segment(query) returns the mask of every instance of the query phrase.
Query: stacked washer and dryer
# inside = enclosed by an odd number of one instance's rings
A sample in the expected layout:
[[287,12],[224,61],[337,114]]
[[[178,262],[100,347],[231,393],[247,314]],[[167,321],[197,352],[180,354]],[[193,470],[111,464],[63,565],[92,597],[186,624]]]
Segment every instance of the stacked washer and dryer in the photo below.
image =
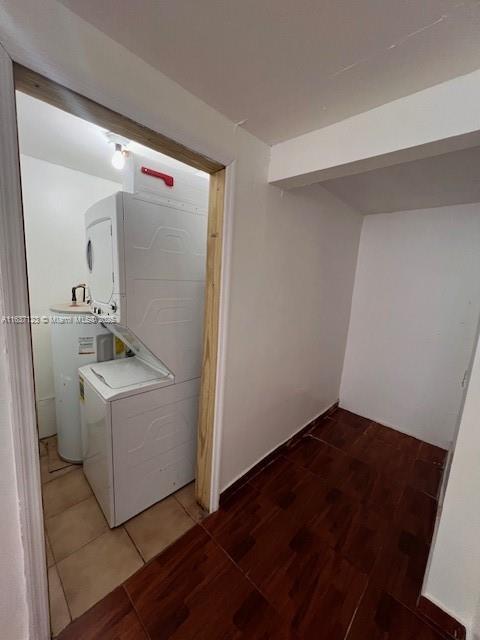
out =
[[91,312],[131,350],[133,357],[89,364],[79,369],[79,379],[84,471],[111,527],[116,526],[193,480],[195,473],[198,403],[202,356],[203,319],[209,182],[206,176],[165,167],[137,157],[132,160],[133,183],[130,192],[123,191],[98,202],[85,213],[86,249]]

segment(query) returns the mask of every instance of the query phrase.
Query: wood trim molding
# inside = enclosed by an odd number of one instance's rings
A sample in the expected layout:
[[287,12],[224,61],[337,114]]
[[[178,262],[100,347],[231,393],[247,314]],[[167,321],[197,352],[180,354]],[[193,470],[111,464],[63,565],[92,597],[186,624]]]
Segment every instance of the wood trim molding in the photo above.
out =
[[417,607],[421,614],[445,635],[453,640],[465,640],[466,636],[466,630],[464,626],[454,618],[440,608],[440,607],[424,596],[420,596]]
[[225,202],[225,168],[211,175],[210,184],[207,241],[207,256],[204,325],[204,341],[201,388],[200,393],[197,450],[196,498],[205,509],[211,510],[211,499],[213,460],[215,397],[217,381],[217,372],[220,301],[222,266],[223,226]]
[[[35,410],[33,368],[30,324],[4,324],[0,328],[1,356],[9,378],[8,403],[2,409],[10,413],[20,510],[20,521],[23,545],[27,603],[29,615],[29,638],[45,640],[50,637],[47,578],[41,493],[38,439]],[[0,307],[4,316],[30,316],[29,306],[21,195],[14,83],[12,62],[0,45],[0,172]]]
[[160,133],[138,123],[84,96],[17,63],[14,63],[15,88],[20,91],[39,99],[67,112],[121,135],[208,173],[213,174],[223,169],[224,165],[195,151],[190,149]]
[[281,444],[263,458],[223,491],[220,496],[220,505],[222,505],[239,489],[247,482],[256,475],[286,449],[296,444],[298,440],[316,427],[323,418],[327,417],[337,409],[339,402],[337,401],[326,410],[313,419],[285,442]]

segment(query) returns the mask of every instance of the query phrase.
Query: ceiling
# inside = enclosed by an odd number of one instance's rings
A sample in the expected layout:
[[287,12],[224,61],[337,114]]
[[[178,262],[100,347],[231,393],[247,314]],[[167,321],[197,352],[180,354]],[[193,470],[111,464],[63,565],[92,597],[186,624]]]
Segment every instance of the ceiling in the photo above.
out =
[[59,0],[64,5],[237,123],[245,120],[244,127],[268,143],[272,144],[324,126],[473,70],[480,68],[480,1],[474,0],[271,0]]
[[[120,172],[111,165],[113,146],[105,138],[105,130],[93,124],[25,94],[17,91],[17,112],[20,152],[33,157],[119,183],[122,181]],[[171,158],[131,141],[127,147],[129,151],[156,160],[160,160],[165,164],[200,174],[201,172]]]
[[364,214],[372,214],[480,202],[480,146],[410,162],[323,182],[322,186],[351,206]]
[[[364,173],[322,182],[322,186],[357,210],[365,214],[407,210],[474,202],[480,202],[480,146],[469,149],[397,165]],[[116,182],[121,183],[120,173],[111,165],[112,147],[106,140],[103,129],[77,117],[69,114],[25,94],[17,92],[17,105],[20,151],[27,155]],[[131,141],[128,149],[143,156],[162,161],[174,167],[202,173],[175,160]]]

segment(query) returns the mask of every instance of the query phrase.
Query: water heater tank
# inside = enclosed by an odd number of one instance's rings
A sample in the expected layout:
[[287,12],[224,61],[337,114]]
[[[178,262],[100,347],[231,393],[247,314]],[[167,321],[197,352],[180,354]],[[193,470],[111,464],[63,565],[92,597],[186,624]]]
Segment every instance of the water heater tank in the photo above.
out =
[[51,307],[51,337],[53,361],[58,452],[61,458],[69,462],[78,463],[82,461],[81,425],[78,385],[78,368],[94,362],[113,359],[113,335],[98,322],[96,317],[88,311],[88,306],[84,304],[73,306],[69,304],[61,304]]

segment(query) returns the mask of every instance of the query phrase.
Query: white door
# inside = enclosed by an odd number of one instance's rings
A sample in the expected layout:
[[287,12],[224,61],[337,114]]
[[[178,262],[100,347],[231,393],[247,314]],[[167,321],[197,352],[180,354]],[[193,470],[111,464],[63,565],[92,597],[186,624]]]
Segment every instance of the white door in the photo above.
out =
[[114,277],[113,266],[112,219],[103,219],[90,225],[87,230],[87,234],[86,255],[89,274],[89,281],[90,295],[95,302],[104,303],[109,303],[113,294]]

